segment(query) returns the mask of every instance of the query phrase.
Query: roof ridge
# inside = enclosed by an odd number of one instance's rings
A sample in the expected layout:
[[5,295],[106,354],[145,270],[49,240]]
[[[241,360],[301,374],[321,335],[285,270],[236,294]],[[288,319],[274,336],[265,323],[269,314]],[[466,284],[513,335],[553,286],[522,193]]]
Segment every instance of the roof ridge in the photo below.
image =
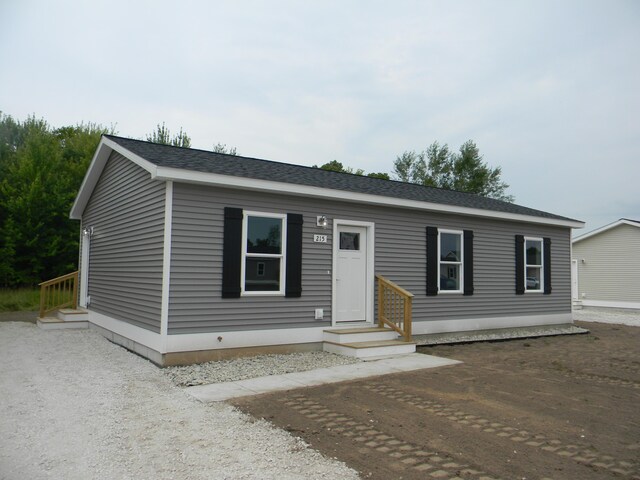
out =
[[[323,188],[339,191],[373,195],[385,197],[476,209],[488,211],[519,214],[525,216],[578,222],[572,219],[506,201],[471,193],[389,179],[389,180],[343,172],[337,172],[316,167],[287,163],[240,155],[234,155],[195,148],[161,144],[139,139],[134,139],[113,135],[103,135],[107,138],[158,167],[178,169],[192,172],[211,173],[257,180],[285,183],[294,185]],[[247,162],[236,162],[239,158]]]
[[201,148],[185,147],[154,142],[148,140],[138,139],[109,134],[103,134],[104,137],[114,138],[157,146],[161,148],[167,147],[187,151],[195,151],[232,158],[242,158],[256,161],[307,169],[315,171],[327,172],[328,174],[345,175],[349,175],[356,178],[366,178],[375,181],[388,182],[420,188],[430,189],[475,197],[521,206],[517,204],[503,200],[485,196],[475,193],[462,191],[449,188],[420,184],[391,178],[387,179],[365,175],[360,175],[349,172],[340,172],[332,170],[326,170],[319,167],[290,163],[274,160],[236,154],[231,154],[202,149]]

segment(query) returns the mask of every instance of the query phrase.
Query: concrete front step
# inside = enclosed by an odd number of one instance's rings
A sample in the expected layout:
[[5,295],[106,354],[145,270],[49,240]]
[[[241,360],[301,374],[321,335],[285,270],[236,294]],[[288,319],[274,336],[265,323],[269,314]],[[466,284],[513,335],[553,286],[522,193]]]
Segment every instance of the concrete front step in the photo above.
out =
[[62,309],[56,312],[56,317],[46,317],[37,319],[37,324],[40,328],[49,330],[58,329],[87,329],[89,326],[89,316],[87,311],[79,309]]
[[81,309],[62,309],[57,312],[57,316],[60,320],[67,321],[89,321],[89,316],[88,311]]
[[323,337],[324,341],[338,344],[373,341],[394,340],[398,338],[398,334],[394,331],[388,328],[374,327],[367,327],[363,328],[331,329],[324,330],[324,334]]
[[416,344],[412,342],[407,342],[399,340],[379,340],[375,341],[367,341],[347,343],[336,343],[325,341],[323,345],[323,350],[331,353],[358,358],[385,357],[397,355],[403,355],[415,353],[416,349]]

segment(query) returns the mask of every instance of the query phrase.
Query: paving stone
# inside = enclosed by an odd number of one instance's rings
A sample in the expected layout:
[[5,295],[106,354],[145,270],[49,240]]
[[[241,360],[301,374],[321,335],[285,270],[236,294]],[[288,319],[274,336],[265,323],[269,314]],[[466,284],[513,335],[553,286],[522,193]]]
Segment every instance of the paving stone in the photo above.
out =
[[593,461],[593,460],[588,458],[579,456],[574,456],[573,459],[578,462],[585,463],[589,463]]
[[567,457],[568,455],[569,457],[575,455],[573,452],[570,452],[568,451],[565,450],[557,452],[558,455]]
[[444,478],[449,476],[449,473],[443,470],[438,470],[429,474],[431,475],[429,476],[436,478]]
[[419,460],[414,457],[409,457],[402,459],[401,462],[408,465],[411,465],[419,462]]
[[414,466],[414,469],[421,471],[424,471],[429,470],[434,468],[432,465],[425,463],[423,464],[422,464]]

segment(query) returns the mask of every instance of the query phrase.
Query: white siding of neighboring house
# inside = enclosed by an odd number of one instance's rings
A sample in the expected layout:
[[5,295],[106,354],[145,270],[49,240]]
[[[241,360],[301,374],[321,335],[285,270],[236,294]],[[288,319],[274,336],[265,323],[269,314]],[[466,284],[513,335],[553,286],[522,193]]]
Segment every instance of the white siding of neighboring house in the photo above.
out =
[[573,257],[578,263],[578,287],[579,299],[583,301],[583,305],[622,306],[635,307],[640,308],[640,228],[626,224],[622,224],[573,244]]

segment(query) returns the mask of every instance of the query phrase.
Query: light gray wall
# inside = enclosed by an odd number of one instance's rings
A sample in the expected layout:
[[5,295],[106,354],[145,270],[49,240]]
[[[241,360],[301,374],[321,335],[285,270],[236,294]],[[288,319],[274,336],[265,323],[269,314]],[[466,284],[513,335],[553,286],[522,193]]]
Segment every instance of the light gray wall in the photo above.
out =
[[165,183],[151,180],[148,172],[114,152],[108,161],[83,215],[82,227],[92,226],[94,230],[90,245],[89,278],[88,291],[91,301],[89,309],[158,333],[160,328],[164,223]]
[[[361,205],[274,194],[259,193],[175,183],[173,205],[171,280],[169,334],[232,330],[283,328],[330,325],[331,310],[332,229],[316,228],[316,215],[327,215],[331,221],[335,218],[375,222],[375,272],[383,275],[415,294],[413,306],[414,322],[422,321],[571,312],[570,285],[570,229],[430,213],[392,208]],[[223,211],[224,206],[267,212],[304,214],[302,298],[267,297],[221,298]],[[474,233],[474,275],[475,295],[468,297],[455,294],[426,297],[426,226],[457,229],[472,229]],[[515,234],[552,238],[552,294],[531,293],[515,296]],[[327,244],[313,243],[313,233],[327,234],[330,238]],[[325,321],[314,320],[314,308],[324,308]]]
[[575,243],[573,247],[573,258],[577,260],[578,270],[578,299],[587,300],[630,302],[640,303],[640,228],[623,224],[609,230]]

